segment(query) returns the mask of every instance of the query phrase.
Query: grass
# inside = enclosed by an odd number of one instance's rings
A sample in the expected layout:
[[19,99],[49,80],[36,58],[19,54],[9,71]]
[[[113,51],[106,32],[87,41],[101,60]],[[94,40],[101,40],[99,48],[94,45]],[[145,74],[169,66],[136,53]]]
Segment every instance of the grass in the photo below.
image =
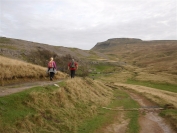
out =
[[110,121],[112,117],[109,116],[111,115],[105,117],[106,113],[108,113],[108,111],[103,109],[101,110],[100,111],[100,115],[99,115],[92,119],[88,120],[82,124],[81,125],[79,128],[78,133],[92,133],[100,126],[106,122]]
[[[119,66],[114,65],[116,64],[106,63],[98,63],[100,64],[96,64],[92,65],[92,72],[89,73],[89,77],[92,79],[97,79],[102,81],[103,82],[109,82],[107,81],[113,82],[118,79],[121,80],[119,79],[123,79],[123,75],[125,77],[126,77],[127,80],[127,76],[124,75],[126,74],[120,73],[122,70],[123,69]],[[120,77],[121,75],[122,77]]]
[[[101,129],[104,128],[112,123],[114,123],[117,116],[118,118],[120,113],[121,115],[121,112],[119,111],[108,110],[103,108],[100,108],[97,115],[94,117],[87,120],[79,127],[78,132],[79,133],[97,133],[101,132]],[[106,107],[111,108],[115,108],[122,107],[126,109],[135,108],[139,107],[139,105],[128,96],[124,91],[117,89],[114,92],[114,100]],[[134,133],[139,131],[138,120],[138,111],[135,111],[131,112],[124,112],[125,114],[125,119],[129,119],[130,121],[128,125],[127,133]]]
[[60,88],[61,87],[65,87],[66,86],[66,82],[62,81],[60,82],[59,83]]
[[18,50],[17,49],[15,46],[7,45],[1,45],[0,48],[5,48],[14,50]]
[[177,93],[177,85],[170,84],[166,83],[158,83],[147,81],[141,81],[130,79],[128,79],[127,82],[129,84],[140,85],[154,88],[167,91],[173,92]]
[[138,111],[132,111],[134,112],[129,112],[127,113],[127,117],[130,118],[130,123],[129,121],[128,129],[127,133],[138,133],[138,132],[140,129],[138,121],[139,113]]
[[[46,72],[47,68],[32,64],[24,62],[19,60],[11,59],[6,57],[0,56],[0,68],[1,66],[0,73],[1,73],[0,78],[0,85],[5,85],[9,84],[14,83],[24,82],[24,80],[43,80],[48,79],[48,76]],[[58,72],[55,76],[56,79],[64,78],[66,75],[58,71]]]
[[173,92],[165,90],[165,91],[163,90],[150,87],[142,86],[144,85],[139,86],[131,84],[125,84],[123,85],[127,88],[129,88],[138,92],[145,96],[149,99],[150,99],[159,105],[163,107],[164,106],[165,108],[165,105],[169,104],[173,104],[174,107],[177,108],[177,102],[176,104],[177,97],[177,93],[175,92]]
[[96,70],[95,71],[91,73],[99,73],[97,72],[102,73],[111,73],[117,70],[117,66],[106,63],[101,63],[93,65],[92,64],[92,69]]
[[117,60],[118,58],[118,56],[114,54],[106,54],[110,57],[108,58],[112,60]]
[[97,54],[97,53],[93,51],[89,51],[90,56],[87,57],[87,59],[89,59],[96,60],[100,58]]
[[10,43],[12,41],[8,38],[4,37],[0,37],[0,43]]
[[160,116],[167,118],[174,127],[177,132],[177,110],[171,109],[167,109],[169,110],[164,110],[160,112]]
[[112,66],[103,64],[100,64],[95,66],[96,67],[96,71],[104,72],[105,71],[111,68],[112,68]]
[[1,120],[6,123],[11,123],[11,124],[15,122],[15,120],[23,117],[29,114],[33,114],[35,113],[34,109],[30,108],[31,107],[26,106],[26,100],[27,102],[30,98],[29,99],[29,94],[35,91],[36,92],[48,92],[49,90],[51,91],[57,88],[58,87],[53,86],[50,86],[46,87],[35,87],[28,90],[13,94],[4,97],[0,97],[0,108]]
[[78,125],[85,119],[91,117],[95,116],[96,112],[99,107],[107,105],[112,97],[112,93],[110,88],[99,82],[88,79],[75,78],[73,79],[69,79],[58,83],[59,88],[53,85],[40,87],[36,87],[17,93],[8,96],[0,97],[0,132],[7,133],[12,132],[10,133],[23,132],[41,132],[48,133],[46,132],[69,133],[76,133]]
[[[177,103],[176,105],[177,98],[176,87],[175,85],[165,84],[152,83],[146,82],[142,82],[130,80],[127,82],[131,85],[128,85],[126,86],[130,89],[132,89],[140,93],[145,96],[152,101],[165,108],[165,110],[162,110],[160,113],[160,115],[164,117],[170,121],[171,124],[171,126],[172,124],[176,131],[177,129]],[[131,84],[142,85],[138,87],[134,85],[132,85]],[[147,86],[149,87],[144,87]],[[154,89],[155,88],[157,89]]]

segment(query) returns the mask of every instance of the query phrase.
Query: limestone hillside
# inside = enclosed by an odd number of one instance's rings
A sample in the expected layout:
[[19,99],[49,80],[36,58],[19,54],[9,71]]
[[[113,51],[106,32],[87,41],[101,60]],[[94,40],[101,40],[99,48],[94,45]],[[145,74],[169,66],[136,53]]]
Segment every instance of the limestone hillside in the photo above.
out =
[[128,38],[117,38],[113,39],[108,39],[107,41],[98,43],[90,50],[101,52],[105,54],[113,59],[117,61],[123,61],[129,64],[136,66],[140,68],[146,69],[146,71],[150,71],[152,73],[165,72],[170,74],[177,75],[177,40],[160,40],[148,41],[144,41],[140,39]]
[[102,58],[107,58],[105,55],[95,51],[83,50],[76,48],[72,48],[60,46],[51,46],[53,45],[39,43],[16,39],[3,37],[0,37],[0,55],[12,58],[23,60],[35,64],[43,66],[46,66],[46,64],[51,56],[52,56],[56,59],[61,63],[62,60],[67,60],[65,59],[73,57],[79,61],[84,59],[86,61],[87,59]]

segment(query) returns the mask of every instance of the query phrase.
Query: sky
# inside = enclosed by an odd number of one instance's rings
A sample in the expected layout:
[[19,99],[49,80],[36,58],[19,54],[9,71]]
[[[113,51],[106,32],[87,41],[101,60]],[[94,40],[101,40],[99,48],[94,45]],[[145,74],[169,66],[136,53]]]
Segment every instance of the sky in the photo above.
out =
[[112,38],[138,38],[144,40],[177,40],[177,0],[0,0],[0,36],[42,43],[58,46],[71,47],[77,48],[85,50],[89,50],[95,46],[98,42],[102,42]]

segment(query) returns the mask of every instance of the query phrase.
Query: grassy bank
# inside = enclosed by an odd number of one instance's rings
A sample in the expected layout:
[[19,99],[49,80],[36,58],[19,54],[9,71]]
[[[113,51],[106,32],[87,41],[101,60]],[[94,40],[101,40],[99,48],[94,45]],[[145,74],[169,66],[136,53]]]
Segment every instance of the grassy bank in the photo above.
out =
[[23,132],[28,133],[47,133],[51,132],[56,133],[77,133],[77,129],[80,124],[86,119],[94,116],[98,113],[97,109],[109,104],[111,100],[112,96],[112,89],[99,82],[88,79],[74,78],[76,79],[70,79],[65,81],[58,84],[61,87],[51,86],[37,87],[18,93],[3,97],[0,97],[0,133],[19,133]]
[[74,79],[69,79],[62,82],[58,83],[59,87],[53,85],[40,87],[35,87],[28,90],[13,94],[8,96],[0,97],[0,132],[5,133],[19,133],[23,132],[28,133],[68,133],[100,133],[107,126],[118,121],[120,125],[123,121],[127,121],[126,133],[131,133],[138,132],[139,128],[138,123],[138,111],[128,112],[116,111],[103,108],[101,107],[106,107],[114,109],[117,108],[123,108],[127,109],[139,107],[137,103],[130,98],[125,92],[118,88],[112,89],[106,86],[102,83],[97,81],[86,78],[76,78]]
[[[16,83],[19,83],[27,81],[43,80],[48,79],[48,76],[46,72],[47,68],[36,65],[35,65],[18,60],[8,58],[1,56],[0,57],[0,68],[1,66],[0,73],[0,86]],[[56,79],[65,78],[66,76],[67,75],[63,73],[58,71],[58,72],[55,76]]]
[[130,84],[139,85],[150,87],[162,90],[164,90],[177,93],[177,85],[170,84],[166,83],[158,83],[147,81],[141,81],[130,79],[128,79],[126,83]]

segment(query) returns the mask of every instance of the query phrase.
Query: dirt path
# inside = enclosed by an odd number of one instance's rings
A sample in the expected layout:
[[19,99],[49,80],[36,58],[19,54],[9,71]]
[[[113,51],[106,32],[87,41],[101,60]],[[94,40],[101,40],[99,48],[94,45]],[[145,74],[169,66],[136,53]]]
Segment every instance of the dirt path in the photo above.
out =
[[[164,118],[163,118],[158,115],[160,110],[156,109],[158,108],[158,105],[149,101],[148,99],[143,96],[137,93],[133,92],[129,90],[125,90],[130,96],[133,99],[138,102],[141,107],[141,108],[145,108],[145,110],[141,111],[138,112],[140,113],[139,120],[140,129],[139,133],[177,133],[177,132],[174,131],[169,124],[169,123],[166,122]],[[103,133],[126,133],[127,126],[129,122],[129,120],[125,119],[124,114],[124,112],[119,112],[118,117],[114,123],[109,125],[108,125],[101,130],[102,132]],[[147,107],[147,111],[146,109]]]
[[[164,120],[166,119],[164,119],[158,115],[159,111],[157,110],[158,111],[153,110],[155,111],[149,111],[141,112],[139,119],[139,123],[141,128],[140,129],[140,133],[175,133],[175,131],[173,131],[169,124]],[[154,108],[158,106],[157,105],[149,101],[144,97],[135,93],[129,92],[128,93],[130,94],[131,98],[138,102],[139,103],[141,107],[151,108],[154,107]]]
[[[138,85],[127,84],[119,83],[115,83],[115,85],[121,87],[133,90],[139,93],[145,94],[149,97],[147,98],[153,99],[153,101],[156,101],[160,103],[161,101],[162,100],[166,102],[167,103],[173,104],[174,107],[177,108],[177,93],[164,90],[157,89],[149,87]],[[157,100],[159,99],[155,97],[160,97],[160,100]]]
[[126,133],[127,127],[129,123],[129,119],[126,119],[124,113],[125,112],[119,112],[119,113],[115,119],[115,122],[112,124],[108,125],[105,127],[104,127],[101,129],[95,132],[98,133]]
[[17,84],[11,85],[0,87],[0,97],[12,94],[18,92],[34,87],[38,86],[53,85],[57,83],[63,81],[61,80],[56,80],[54,81],[42,81],[30,82]]

